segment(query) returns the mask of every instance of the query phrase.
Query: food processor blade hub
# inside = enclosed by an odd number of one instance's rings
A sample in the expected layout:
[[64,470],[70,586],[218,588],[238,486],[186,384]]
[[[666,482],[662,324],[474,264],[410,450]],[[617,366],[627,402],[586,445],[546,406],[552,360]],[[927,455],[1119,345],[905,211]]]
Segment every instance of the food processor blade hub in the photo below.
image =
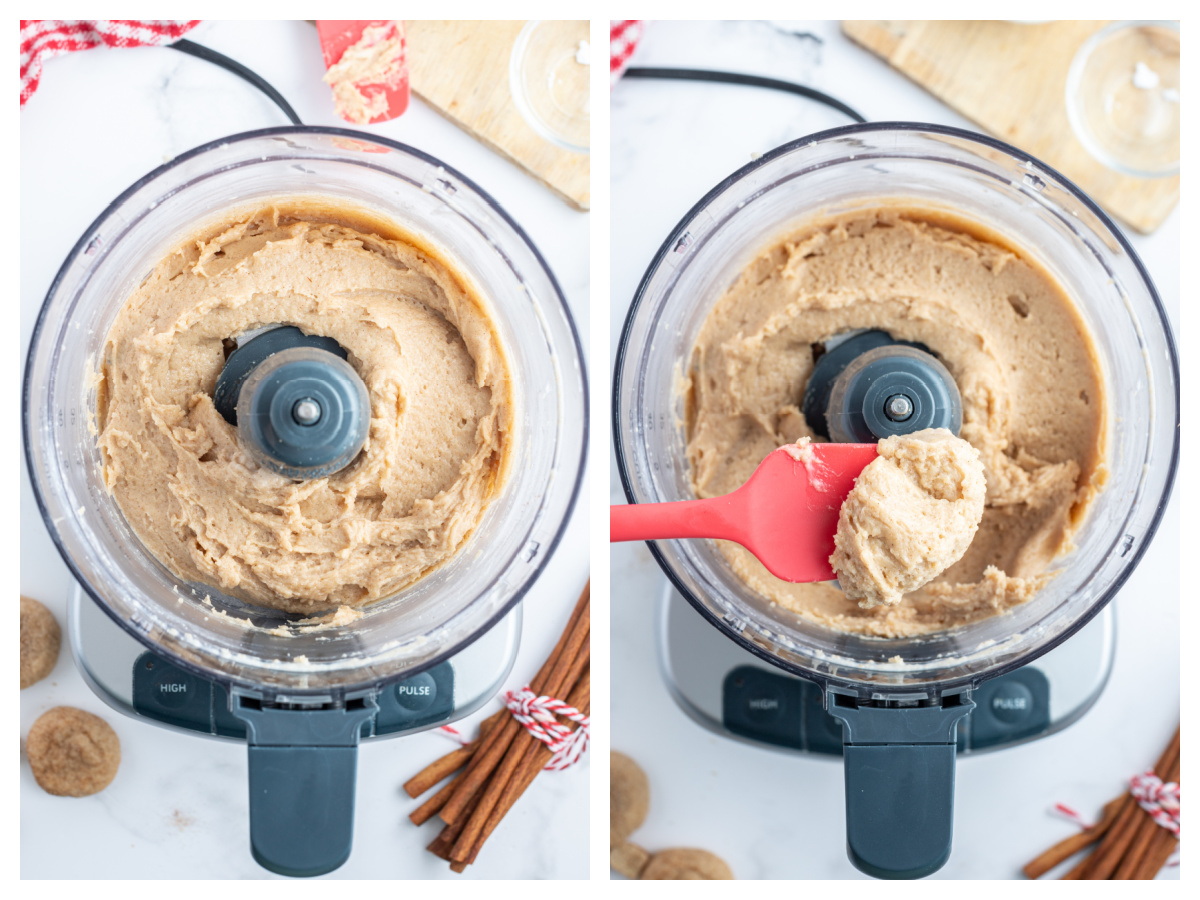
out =
[[931,428],[944,428],[957,435],[962,425],[962,399],[955,380],[929,348],[917,343],[898,341],[883,330],[868,330],[845,338],[818,358],[805,390],[803,405],[804,415],[817,434],[836,442],[866,443]]
[[301,479],[328,477],[351,463],[365,445],[370,423],[370,400],[364,382],[347,360],[347,351],[333,338],[306,334],[294,326],[280,326],[259,333],[230,353],[213,393],[214,402],[224,418],[237,427],[242,448],[260,465],[286,477]]

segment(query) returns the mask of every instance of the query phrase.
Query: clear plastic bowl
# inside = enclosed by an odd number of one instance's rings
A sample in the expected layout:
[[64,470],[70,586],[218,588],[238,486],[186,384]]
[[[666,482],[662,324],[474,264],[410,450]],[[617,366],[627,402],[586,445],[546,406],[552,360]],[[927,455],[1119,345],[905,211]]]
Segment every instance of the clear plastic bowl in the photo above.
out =
[[[33,487],[48,530],[78,582],[111,617],[146,645],[208,678],[255,687],[270,685],[293,692],[343,690],[394,679],[438,663],[488,629],[515,604],[538,576],[560,537],[578,493],[587,435],[587,390],[580,347],[570,313],[552,274],[526,235],[483,190],[439,161],[404,145],[342,129],[289,127],[240,134],[192,150],[146,176],[114,201],[79,240],[56,277],[35,325],[24,380],[25,446]],[[365,616],[350,624],[292,634],[267,631],[300,617],[245,604],[206,585],[182,583],[145,550],[104,488],[95,436],[90,432],[95,362],[118,310],[159,259],[200,222],[225,210],[280,196],[332,198],[384,216],[445,252],[490,304],[496,328],[508,352],[514,391],[515,419],[509,478],[466,543],[449,561],[401,593],[364,608]]]
[[1076,549],[1055,562],[1056,577],[1030,601],[1007,614],[920,638],[882,639],[842,633],[793,615],[753,592],[734,574],[711,541],[661,541],[650,546],[669,579],[700,613],[742,646],[768,661],[815,681],[852,687],[860,693],[946,690],[1001,674],[1047,651],[1079,629],[1110,600],[1138,562],[1156,529],[1172,485],[1178,457],[1178,363],[1170,328],[1151,280],[1123,236],[1100,209],[1064,177],[1010,146],[970,132],[914,123],[881,123],[833,129],[781,146],[726,179],[693,207],[660,248],[638,288],[621,336],[614,379],[614,431],[619,469],[630,502],[656,502],[692,499],[679,383],[704,319],[737,275],[766,245],[816,217],[896,199],[950,212],[985,225],[1040,261],[1075,300],[1093,337],[1107,386],[1109,407],[1107,447],[1109,478],[1075,537]]

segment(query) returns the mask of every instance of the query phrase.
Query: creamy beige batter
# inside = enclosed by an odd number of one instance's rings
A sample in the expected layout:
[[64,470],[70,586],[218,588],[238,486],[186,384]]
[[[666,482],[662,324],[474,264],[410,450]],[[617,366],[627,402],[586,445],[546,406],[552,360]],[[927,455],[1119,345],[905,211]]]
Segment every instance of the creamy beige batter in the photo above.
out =
[[1030,599],[1044,583],[1050,561],[1070,548],[1070,538],[1104,479],[1105,396],[1093,345],[1072,301],[1035,261],[977,226],[937,213],[893,207],[852,213],[814,225],[771,246],[743,271],[704,321],[685,377],[687,449],[696,496],[715,497],[741,486],[768,452],[813,434],[799,408],[821,342],[852,329],[881,328],[897,339],[920,342],[932,349],[957,382],[963,401],[962,437],[978,450],[986,478],[986,503],[977,533],[962,558],[934,581],[904,596],[901,603],[863,609],[830,584],[793,585],[772,577],[745,549],[725,542],[719,546],[738,576],[757,592],[808,619],[842,630],[892,638],[927,633],[982,619]]
[[[344,605],[357,606],[391,595],[447,560],[464,544],[504,479],[512,425],[511,385],[505,354],[481,300],[447,261],[417,239],[363,212],[311,201],[278,201],[270,207],[231,215],[186,241],[162,260],[121,309],[112,327],[100,365],[96,407],[105,481],[133,530],[149,550],[176,575],[279,610],[310,613]],[[296,482],[257,465],[239,444],[237,430],[220,416],[210,399],[233,336],[276,322],[337,339],[369,391],[372,418],[366,446],[350,465],[329,477]]]
[[984,510],[985,478],[978,451],[946,429],[926,429],[909,435],[888,437],[878,443],[879,456],[863,469],[841,507],[831,563],[843,593],[863,608],[900,603],[904,595],[928,583],[962,557],[975,535]]

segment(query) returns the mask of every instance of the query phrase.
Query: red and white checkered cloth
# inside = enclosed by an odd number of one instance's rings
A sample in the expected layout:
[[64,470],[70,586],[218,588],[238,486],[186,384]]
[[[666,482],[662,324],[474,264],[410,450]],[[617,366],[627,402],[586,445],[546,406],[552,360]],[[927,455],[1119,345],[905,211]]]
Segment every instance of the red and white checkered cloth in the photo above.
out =
[[20,20],[20,103],[22,107],[38,88],[44,60],[74,51],[102,47],[122,47],[153,46],[171,43],[199,24],[199,20]]
[[610,20],[610,87],[614,85],[628,66],[629,60],[642,36],[645,24],[640,20]]

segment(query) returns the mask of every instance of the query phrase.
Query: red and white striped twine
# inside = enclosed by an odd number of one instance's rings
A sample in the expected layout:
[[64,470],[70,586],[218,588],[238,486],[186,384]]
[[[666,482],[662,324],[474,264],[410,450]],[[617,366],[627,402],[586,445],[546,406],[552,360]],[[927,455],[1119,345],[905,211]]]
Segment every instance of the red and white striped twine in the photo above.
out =
[[[1180,785],[1174,782],[1162,782],[1151,769],[1132,777],[1130,781],[1130,793],[1138,803],[1153,819],[1160,826],[1171,832],[1178,838],[1180,834]],[[1057,803],[1052,807],[1055,812],[1067,818],[1084,830],[1094,827],[1095,823],[1090,821],[1067,804]],[[1178,866],[1179,858],[1178,849],[1167,862],[1167,866]]]
[[[560,771],[567,768],[579,760],[587,749],[590,739],[590,717],[560,700],[546,696],[538,696],[527,686],[518,691],[507,691],[504,698],[506,706],[515,718],[535,738],[547,744],[554,753],[544,769]],[[446,738],[464,746],[473,742],[452,726],[444,725],[437,730]],[[555,718],[561,717],[577,723],[579,727],[572,731]]]
[[[506,691],[505,704],[516,720],[526,728],[533,737],[546,744],[553,754],[545,769],[558,771],[565,769],[577,762],[586,750],[589,742],[590,718],[561,700],[546,696],[538,696],[527,686],[518,691]],[[556,716],[578,723],[578,729],[572,730],[560,722]]]
[[1180,785],[1174,782],[1163,782],[1151,769],[1132,777],[1130,783],[1130,793],[1157,824],[1171,832],[1178,838],[1180,834]]
[[466,737],[454,727],[445,724],[438,729],[443,735],[465,747],[473,742],[472,740]]
[[20,20],[20,103],[22,107],[38,88],[44,60],[71,52],[99,47],[122,47],[155,46],[174,42],[198,24],[200,20]]
[[1081,829],[1086,830],[1094,827],[1095,823],[1087,819],[1077,811],[1063,803],[1057,803],[1053,806],[1053,810],[1071,821]]

